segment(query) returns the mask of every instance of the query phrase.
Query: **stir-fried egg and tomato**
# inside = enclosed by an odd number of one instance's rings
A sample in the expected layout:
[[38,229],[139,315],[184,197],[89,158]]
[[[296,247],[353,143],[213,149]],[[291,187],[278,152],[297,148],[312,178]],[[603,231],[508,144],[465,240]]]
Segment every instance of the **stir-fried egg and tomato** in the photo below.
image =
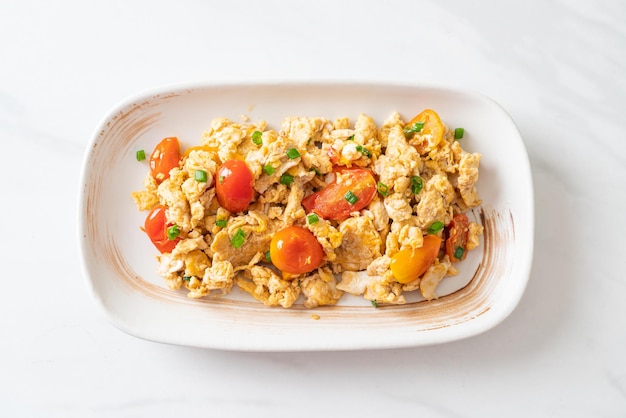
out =
[[235,285],[266,305],[289,308],[302,296],[307,308],[336,304],[345,293],[361,296],[376,304],[405,304],[404,292],[419,291],[428,301],[437,297],[436,288],[445,276],[458,274],[455,265],[478,245],[482,227],[468,219],[464,212],[481,203],[475,185],[478,179],[480,154],[465,152],[461,146],[462,129],[450,130],[433,110],[424,110],[407,123],[395,112],[379,128],[370,116],[360,115],[353,125],[347,117],[332,121],[319,117],[286,117],[278,131],[267,128],[266,123],[242,124],[223,118],[213,120],[200,145],[182,150],[177,137],[164,138],[149,157],[150,171],[144,181],[145,189],[132,194],[139,209],[149,211],[143,229],[158,250],[158,271],[171,289],[186,288],[191,298],[226,295]]

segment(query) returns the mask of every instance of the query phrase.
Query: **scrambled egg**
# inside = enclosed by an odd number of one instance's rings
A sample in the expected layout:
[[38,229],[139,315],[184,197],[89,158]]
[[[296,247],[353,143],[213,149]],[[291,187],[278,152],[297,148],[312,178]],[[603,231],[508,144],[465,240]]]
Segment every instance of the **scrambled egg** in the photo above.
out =
[[[149,210],[156,205],[165,205],[168,224],[177,224],[181,231],[180,240],[173,250],[159,255],[157,272],[171,289],[186,288],[190,298],[218,297],[229,293],[235,285],[265,305],[289,308],[302,296],[306,308],[336,304],[345,293],[364,297],[376,304],[401,304],[406,302],[404,292],[419,291],[426,300],[437,299],[436,288],[446,276],[458,273],[443,245],[439,255],[422,275],[407,283],[397,281],[390,267],[394,256],[403,250],[422,248],[424,236],[429,233],[438,234],[444,243],[453,217],[481,204],[476,188],[481,154],[464,152],[452,129],[443,124],[440,137],[430,132],[407,132],[407,123],[395,112],[379,128],[370,116],[360,115],[353,124],[347,117],[332,121],[319,117],[288,117],[282,121],[279,131],[268,129],[265,122],[242,124],[223,118],[213,120],[200,145],[182,156],[179,165],[171,170],[169,178],[158,184],[148,173],[143,189],[132,194],[139,210]],[[302,200],[332,182],[334,166],[358,167],[370,170],[378,181],[378,192],[366,207],[339,221],[320,218],[316,223],[308,223]],[[313,271],[302,275],[281,274],[267,258],[273,234],[290,225],[302,226],[311,231],[323,249],[324,257],[322,265]],[[216,199],[215,179],[220,163],[230,159],[244,159],[254,177],[254,198],[246,211],[235,215],[221,207]],[[483,227],[471,221],[466,229],[466,252],[478,247]],[[194,174],[199,169],[207,173],[207,182],[195,181]],[[242,233],[246,240],[237,249],[233,245],[233,237]],[[299,151],[299,158],[289,158],[285,152],[293,147]],[[293,182],[286,184],[280,180],[285,173],[293,177]],[[255,131],[262,132],[261,141],[252,141]],[[442,224],[439,230],[429,232],[429,227],[438,223]],[[416,177],[420,182],[419,190],[414,188]],[[217,224],[227,218],[227,226]],[[274,167],[271,172],[263,169],[268,166]]]

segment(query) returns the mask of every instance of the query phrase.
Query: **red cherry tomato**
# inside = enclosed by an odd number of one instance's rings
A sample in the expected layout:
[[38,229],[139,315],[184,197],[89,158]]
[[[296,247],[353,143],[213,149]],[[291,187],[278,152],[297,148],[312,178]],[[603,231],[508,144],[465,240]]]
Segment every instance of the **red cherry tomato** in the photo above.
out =
[[[337,168],[335,171],[336,176],[334,181],[319,191],[310,195],[302,200],[302,204],[308,212],[314,212],[325,219],[329,219],[341,221],[349,217],[350,213],[363,209],[370,203],[376,193],[377,185],[375,178],[369,170],[358,168]],[[342,179],[341,183],[337,182],[340,176]]]
[[216,193],[219,204],[228,211],[235,213],[244,211],[247,208],[254,197],[254,178],[252,173],[245,162],[241,160],[228,160],[221,165],[216,174]]
[[287,273],[296,274],[303,274],[315,270],[322,264],[324,253],[321,245],[313,234],[307,229],[296,226],[290,226],[275,233],[271,241],[270,248],[270,255],[272,263],[280,270]]
[[447,227],[447,237],[445,246],[447,254],[452,262],[456,262],[464,260],[467,254],[467,245],[469,230],[469,222],[468,217],[464,214],[456,214]]
[[172,168],[178,167],[180,156],[180,145],[176,137],[169,137],[163,139],[155,148],[150,158],[150,164],[151,174],[155,179],[158,184],[169,178],[170,174],[169,173]]
[[180,240],[179,238],[172,240],[168,239],[167,230],[172,224],[167,224],[165,213],[168,207],[161,205],[156,205],[151,211],[146,218],[144,227],[145,231],[157,249],[162,253],[171,252]]

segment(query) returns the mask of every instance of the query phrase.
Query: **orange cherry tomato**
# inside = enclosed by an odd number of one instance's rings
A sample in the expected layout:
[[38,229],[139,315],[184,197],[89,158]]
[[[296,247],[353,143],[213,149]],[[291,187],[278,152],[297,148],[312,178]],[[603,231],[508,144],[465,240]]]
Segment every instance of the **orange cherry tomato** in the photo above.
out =
[[321,245],[313,234],[307,229],[296,226],[291,226],[281,230],[274,234],[270,244],[270,257],[273,264],[282,272],[294,274],[303,274],[315,270],[322,264],[324,253]]
[[[350,213],[363,209],[370,203],[376,193],[377,185],[375,178],[369,170],[358,168],[336,168],[334,171],[336,176],[334,181],[319,191],[308,196],[302,200],[302,204],[307,212],[314,212],[325,219],[329,219],[341,221],[349,217]],[[340,176],[342,179],[341,183],[337,182]]]
[[390,267],[394,277],[397,281],[403,284],[409,283],[415,280],[425,273],[437,258],[440,250],[442,239],[435,235],[424,235],[423,246],[414,250],[410,249],[401,250],[392,257]]
[[466,252],[469,230],[469,222],[468,217],[464,214],[456,214],[447,227],[447,237],[445,245],[446,253],[452,262],[456,262],[464,260],[467,255],[467,250]]
[[[415,133],[420,136],[423,135],[431,135],[431,139],[430,142],[436,144],[442,141],[444,129],[443,124],[438,114],[434,110],[426,109],[416,116],[405,126],[405,130],[409,129],[408,133],[412,135],[414,134],[409,130],[417,122],[424,124],[420,131]],[[425,149],[429,141],[425,139],[414,144],[420,153],[425,151]],[[413,143],[415,141],[409,141]]]
[[163,139],[155,148],[150,158],[150,164],[151,174],[158,184],[169,178],[170,174],[169,173],[172,168],[178,167],[180,156],[180,145],[176,137],[169,137]]
[[227,160],[221,165],[216,174],[216,193],[219,204],[228,211],[235,213],[244,211],[247,208],[254,197],[254,176],[244,160]]
[[180,240],[179,238],[172,240],[168,239],[167,230],[173,224],[168,224],[165,213],[168,207],[161,205],[156,205],[148,215],[145,221],[144,229],[154,245],[162,253],[171,252]]

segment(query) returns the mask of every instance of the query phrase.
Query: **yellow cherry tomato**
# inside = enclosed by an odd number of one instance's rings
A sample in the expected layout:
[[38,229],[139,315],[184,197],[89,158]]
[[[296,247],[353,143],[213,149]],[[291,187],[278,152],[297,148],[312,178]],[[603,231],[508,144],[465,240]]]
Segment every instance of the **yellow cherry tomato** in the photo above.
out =
[[418,152],[423,153],[429,144],[437,144],[442,140],[444,131],[443,124],[439,116],[434,110],[426,109],[412,119],[405,127],[405,133],[409,139],[409,142],[417,148]]
[[406,284],[412,282],[424,274],[437,258],[440,250],[442,239],[434,235],[428,235],[424,237],[423,246],[416,249],[409,249],[401,250],[392,257],[390,267],[394,277],[399,283]]

